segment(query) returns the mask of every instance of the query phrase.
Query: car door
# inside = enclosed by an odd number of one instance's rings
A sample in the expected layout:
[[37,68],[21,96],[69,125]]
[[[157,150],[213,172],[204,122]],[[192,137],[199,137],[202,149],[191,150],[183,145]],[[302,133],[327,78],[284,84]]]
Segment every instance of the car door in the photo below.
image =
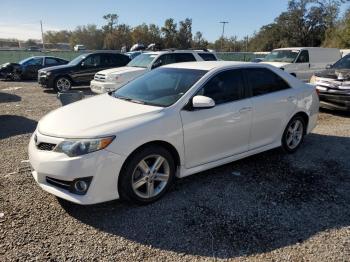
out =
[[101,70],[103,70],[102,58],[102,54],[92,54],[88,56],[87,56],[78,67],[74,73],[74,74],[73,78],[75,82],[80,83],[87,83],[91,81],[96,73]]
[[39,70],[44,67],[43,66],[44,62],[43,61],[43,57],[36,57],[32,59],[28,61],[29,62],[24,65],[23,74],[23,76],[26,78],[33,79],[37,77],[38,71]]
[[250,99],[245,97],[243,75],[241,70],[226,70],[218,73],[214,76],[198,91],[197,95],[203,95],[212,98],[216,103],[215,107],[208,109],[197,109],[193,110],[185,108],[180,112],[183,128],[184,141],[186,164],[186,168],[190,168],[221,159],[247,151],[248,147],[251,123],[252,107]]
[[296,108],[297,95],[295,89],[291,88],[287,82],[275,73],[266,68],[248,68],[244,70],[247,84],[248,83],[250,92],[251,100],[253,108],[251,136],[249,149],[251,150],[271,144],[281,139],[281,134],[283,131],[287,122]]
[[312,75],[311,70],[311,66],[309,58],[309,54],[308,50],[302,50],[299,54],[295,62],[296,72],[295,70],[296,76],[297,78],[301,80],[306,82],[306,81],[310,80],[310,79]]

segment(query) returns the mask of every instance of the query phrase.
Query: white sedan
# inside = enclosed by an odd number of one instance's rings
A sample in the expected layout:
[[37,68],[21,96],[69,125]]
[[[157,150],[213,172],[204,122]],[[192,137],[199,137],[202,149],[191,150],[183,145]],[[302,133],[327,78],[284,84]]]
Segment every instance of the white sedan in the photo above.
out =
[[173,64],[152,71],[125,85],[117,91],[89,98],[55,110],[41,119],[36,130],[31,138],[29,146],[29,157],[35,180],[45,190],[61,198],[80,204],[92,204],[120,198],[139,204],[151,203],[164,195],[176,177],[183,177],[274,148],[282,146],[289,153],[296,151],[301,144],[305,135],[315,127],[318,115],[319,99],[315,89],[277,68],[265,64],[226,62],[220,61]]

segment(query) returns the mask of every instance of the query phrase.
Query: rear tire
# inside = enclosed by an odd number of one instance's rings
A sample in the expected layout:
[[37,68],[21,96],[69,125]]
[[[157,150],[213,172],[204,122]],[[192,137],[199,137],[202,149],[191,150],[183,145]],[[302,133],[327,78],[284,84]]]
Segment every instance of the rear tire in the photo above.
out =
[[72,82],[68,77],[64,76],[60,76],[55,79],[53,88],[55,92],[63,92],[68,91],[70,90],[72,86]]
[[282,148],[288,153],[294,153],[299,148],[303,141],[304,137],[306,133],[306,125],[304,119],[300,116],[294,116],[289,122],[283,134],[282,139]]
[[127,161],[120,173],[118,190],[121,199],[130,202],[141,205],[149,204],[161,198],[167,191],[172,184],[175,176],[175,164],[172,155],[167,150],[160,146],[155,145],[153,146],[147,146],[133,154]]

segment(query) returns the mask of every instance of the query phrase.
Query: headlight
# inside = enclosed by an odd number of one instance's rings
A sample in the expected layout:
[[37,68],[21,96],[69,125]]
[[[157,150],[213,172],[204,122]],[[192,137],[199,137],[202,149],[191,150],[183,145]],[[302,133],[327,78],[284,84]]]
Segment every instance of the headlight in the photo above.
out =
[[114,140],[115,136],[114,136],[109,137],[96,139],[87,139],[67,140],[62,142],[55,147],[54,151],[57,152],[65,153],[67,155],[71,157],[78,156],[101,150],[105,148]]
[[310,80],[310,84],[311,84],[315,85],[318,80],[318,76],[317,78],[315,75],[313,75]]
[[46,73],[47,76],[51,75],[51,72],[49,71],[47,72]]

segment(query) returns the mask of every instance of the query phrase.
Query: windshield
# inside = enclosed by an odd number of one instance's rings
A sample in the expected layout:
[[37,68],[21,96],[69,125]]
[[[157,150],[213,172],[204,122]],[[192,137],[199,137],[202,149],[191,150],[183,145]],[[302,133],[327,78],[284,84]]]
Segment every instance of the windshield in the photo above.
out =
[[265,57],[263,61],[266,62],[284,62],[293,63],[297,57],[300,51],[301,50],[273,50],[272,52]]
[[339,69],[350,69],[350,55],[348,55],[342,58],[334,64],[332,68]]
[[19,62],[20,65],[23,65],[32,59],[32,57],[24,59]]
[[157,55],[155,54],[148,54],[144,53],[144,54],[139,55],[132,60],[127,64],[127,66],[132,67],[137,67],[146,68],[150,65]]
[[112,93],[112,96],[121,99],[127,100],[132,102],[157,106],[166,107],[171,105],[177,101],[208,71],[191,69],[169,68],[159,68],[148,73],[128,83],[121,88]]
[[75,58],[68,63],[70,65],[76,65],[80,63],[80,62],[86,58],[86,54],[83,54]]

